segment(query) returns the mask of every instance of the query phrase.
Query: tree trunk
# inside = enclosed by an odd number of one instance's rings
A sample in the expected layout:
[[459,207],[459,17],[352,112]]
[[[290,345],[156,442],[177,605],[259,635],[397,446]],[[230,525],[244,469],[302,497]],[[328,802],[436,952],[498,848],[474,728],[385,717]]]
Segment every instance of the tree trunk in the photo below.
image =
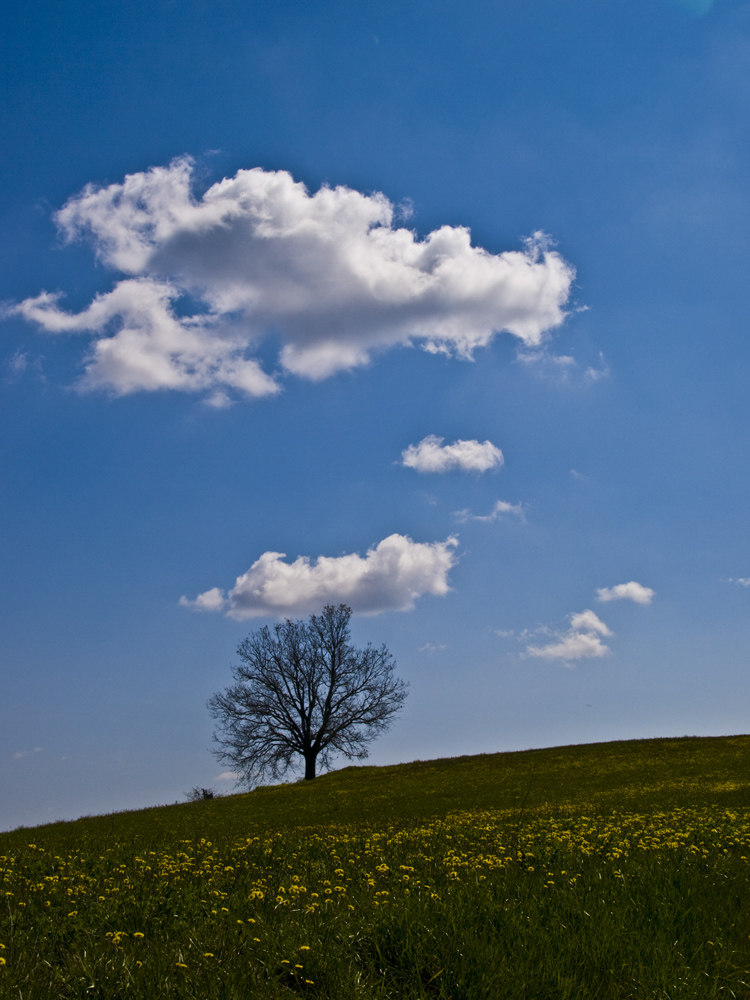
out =
[[313,780],[316,776],[316,755],[311,754],[305,757],[305,774],[304,776],[305,780]]

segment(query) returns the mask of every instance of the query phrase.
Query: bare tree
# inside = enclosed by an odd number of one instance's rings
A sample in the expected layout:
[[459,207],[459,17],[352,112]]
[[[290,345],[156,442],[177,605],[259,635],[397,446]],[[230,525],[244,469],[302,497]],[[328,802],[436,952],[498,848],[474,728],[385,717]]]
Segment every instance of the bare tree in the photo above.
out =
[[368,744],[389,727],[396,712],[401,708],[407,693],[407,684],[394,676],[394,661],[386,647],[357,649],[350,644],[351,607],[326,605],[321,615],[311,615],[307,621],[286,620],[272,628],[264,627],[249,636],[237,647],[241,663],[232,669],[236,683],[210,699],[207,706],[217,723],[215,756],[235,769],[246,784],[264,776],[279,777],[303,757],[305,779],[314,779],[318,762],[326,767],[337,753],[356,760],[368,757]]

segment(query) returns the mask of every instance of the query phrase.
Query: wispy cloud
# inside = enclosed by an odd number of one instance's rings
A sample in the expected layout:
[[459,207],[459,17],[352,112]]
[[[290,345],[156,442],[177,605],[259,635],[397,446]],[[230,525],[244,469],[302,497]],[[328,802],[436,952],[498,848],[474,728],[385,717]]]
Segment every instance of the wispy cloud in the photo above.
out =
[[[42,292],[9,310],[51,333],[90,333],[82,389],[107,389],[116,394],[167,389],[191,392],[234,391],[252,397],[278,392],[277,378],[263,371],[251,354],[259,340],[271,334],[281,340],[281,370],[315,380],[368,363],[374,354],[401,344],[469,359],[503,330],[531,349],[543,343],[549,331],[563,322],[575,271],[538,232],[522,250],[493,254],[472,244],[468,228],[445,225],[421,239],[394,220],[408,216],[408,205],[396,209],[382,193],[364,194],[345,187],[323,187],[312,195],[286,171],[242,170],[195,195],[192,159],[184,156],[171,164],[128,175],[123,182],[103,187],[88,185],[54,216],[65,240],[87,239],[101,263],[125,276],[109,293],[99,295],[79,314],[63,310],[60,295]],[[190,315],[186,302],[198,305]]]
[[584,377],[591,382],[595,382],[608,377],[611,374],[609,364],[604,360],[604,356],[600,351],[600,367],[596,368],[592,366],[587,367],[584,373]]
[[284,562],[285,553],[264,552],[247,572],[238,577],[233,588],[226,593],[216,586],[192,600],[182,597],[180,603],[197,611],[222,612],[237,620],[267,616],[281,616],[319,611],[327,603],[347,603],[358,614],[377,614],[388,610],[409,611],[417,598],[426,594],[440,596],[449,593],[448,573],[455,563],[456,537],[450,536],[445,542],[417,543],[407,536],[393,534],[368,550],[364,558],[357,553],[336,557],[321,556],[314,560],[301,556],[292,562]]
[[472,521],[486,523],[493,523],[507,516],[515,516],[525,521],[525,512],[523,503],[513,504],[505,501],[499,500],[495,502],[490,513],[486,515],[473,515],[470,510],[466,509],[454,512],[453,515],[460,523],[466,523]]
[[642,605],[650,604],[655,595],[655,591],[635,581],[631,581],[608,588],[599,588],[597,591],[597,600],[601,602],[607,602],[626,599]]
[[410,445],[401,453],[402,465],[422,473],[444,473],[454,469],[482,473],[502,466],[504,462],[502,451],[488,440],[481,443],[477,440],[458,440],[448,445],[443,444],[444,438],[429,434],[417,444]]
[[610,368],[602,353],[599,354],[599,366],[589,365],[583,368],[572,355],[557,355],[545,345],[531,348],[522,345],[517,354],[517,361],[534,367],[538,373],[555,381],[566,382],[571,382],[577,379],[585,383],[594,383],[610,376]]
[[[31,358],[30,353],[17,349],[5,362],[5,366],[7,373],[5,380],[6,383],[12,383],[17,381],[29,374],[33,374],[38,380],[45,381],[42,366],[42,359],[39,357]],[[0,320],[2,317],[2,310],[0,310]]]

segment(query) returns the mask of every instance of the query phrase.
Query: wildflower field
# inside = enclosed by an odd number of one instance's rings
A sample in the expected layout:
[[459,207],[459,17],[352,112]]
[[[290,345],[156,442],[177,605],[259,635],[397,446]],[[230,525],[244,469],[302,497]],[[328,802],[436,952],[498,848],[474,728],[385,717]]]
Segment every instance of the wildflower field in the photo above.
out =
[[425,762],[388,768],[350,767],[307,783],[276,786],[222,799],[87,819],[0,834],[1,913],[0,918],[0,996],[12,998],[270,998],[300,996],[324,998],[422,998],[550,1000],[559,999],[750,997],[750,737],[727,738],[636,741]]

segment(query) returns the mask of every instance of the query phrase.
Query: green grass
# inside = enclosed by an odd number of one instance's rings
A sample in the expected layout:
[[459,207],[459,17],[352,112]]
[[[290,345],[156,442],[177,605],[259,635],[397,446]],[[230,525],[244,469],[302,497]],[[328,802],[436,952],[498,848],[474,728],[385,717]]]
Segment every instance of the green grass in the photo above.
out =
[[620,742],[421,762],[384,768],[348,767],[310,782],[262,788],[246,795],[99,817],[0,834],[3,905],[0,923],[0,996],[32,1000],[54,998],[278,998],[298,995],[336,1000],[399,998],[546,1000],[750,996],[750,736]]

